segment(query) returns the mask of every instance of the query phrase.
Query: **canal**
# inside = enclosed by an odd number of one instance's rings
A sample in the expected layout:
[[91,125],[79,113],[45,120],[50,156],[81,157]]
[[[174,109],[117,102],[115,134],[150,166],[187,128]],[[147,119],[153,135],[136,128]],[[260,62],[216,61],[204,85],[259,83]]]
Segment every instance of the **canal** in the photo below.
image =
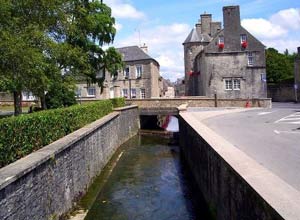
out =
[[84,219],[87,220],[165,220],[169,219],[176,220],[198,220],[211,219],[208,209],[196,186],[192,177],[189,173],[186,165],[180,155],[180,151],[179,146],[169,144],[171,140],[160,137],[135,136],[120,147],[113,158],[101,174],[94,183],[87,194],[79,204],[81,208],[88,211]]

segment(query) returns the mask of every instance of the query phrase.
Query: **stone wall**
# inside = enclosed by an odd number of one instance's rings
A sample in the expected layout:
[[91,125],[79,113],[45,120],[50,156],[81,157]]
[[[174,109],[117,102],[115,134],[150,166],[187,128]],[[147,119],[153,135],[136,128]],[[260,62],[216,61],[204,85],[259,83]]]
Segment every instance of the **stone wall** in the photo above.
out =
[[[268,86],[268,97],[273,99],[272,100],[272,101],[277,102],[291,102],[295,101],[295,92],[294,85],[283,85],[281,86]],[[300,89],[298,89],[298,101],[300,97]]]
[[[136,99],[126,100],[126,104],[132,104],[137,105],[141,108],[174,108],[178,107],[183,104],[187,104],[187,107],[215,107],[215,100],[211,98],[203,97],[190,97],[186,98],[177,98],[167,99],[163,98],[153,99]],[[245,107],[247,102],[249,101],[251,107],[258,107],[269,108],[272,106],[271,99],[251,99],[250,100],[246,99],[218,99],[217,103],[218,107]]]
[[215,133],[192,115],[188,112],[180,114],[179,120],[180,134],[180,142],[181,150],[187,162],[200,190],[203,194],[217,220],[226,220],[230,219],[245,220],[260,219],[267,220],[300,219],[300,212],[299,208],[300,200],[300,195],[298,191],[289,185],[227,141]]
[[139,127],[138,107],[134,106],[117,110],[109,115],[39,150],[16,162],[5,167],[0,170],[0,220],[15,220],[19,219],[38,220],[58,219],[62,215],[67,212],[73,207],[74,203],[82,197],[93,180],[101,171],[116,150],[120,145],[131,137],[137,134]]

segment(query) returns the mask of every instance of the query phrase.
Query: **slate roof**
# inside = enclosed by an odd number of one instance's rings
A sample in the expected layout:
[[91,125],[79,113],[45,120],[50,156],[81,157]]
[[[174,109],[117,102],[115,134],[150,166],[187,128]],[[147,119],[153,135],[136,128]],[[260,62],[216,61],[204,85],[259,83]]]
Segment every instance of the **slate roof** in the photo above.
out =
[[209,42],[211,41],[211,37],[209,35],[205,34],[198,33],[197,29],[195,27],[190,33],[186,39],[183,44],[194,42]]
[[151,57],[140,48],[137,46],[127,46],[129,47],[117,48],[117,49],[123,56],[123,61],[126,62],[131,61],[148,60],[153,60],[158,63],[156,60]]

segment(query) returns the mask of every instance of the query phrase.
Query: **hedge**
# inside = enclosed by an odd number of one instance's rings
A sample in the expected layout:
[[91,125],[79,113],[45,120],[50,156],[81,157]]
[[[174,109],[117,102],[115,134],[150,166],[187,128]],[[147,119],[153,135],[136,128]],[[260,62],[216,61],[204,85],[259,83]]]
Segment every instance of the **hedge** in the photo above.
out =
[[114,109],[115,108],[121,107],[125,106],[125,99],[123,98],[115,98],[111,99]]
[[5,118],[0,120],[0,168],[23,157],[40,148],[51,143],[76,130],[112,112],[113,105],[122,105],[122,100],[115,99],[115,101],[109,100],[103,100],[91,103],[80,105],[75,105],[70,107],[44,111],[13,117]]

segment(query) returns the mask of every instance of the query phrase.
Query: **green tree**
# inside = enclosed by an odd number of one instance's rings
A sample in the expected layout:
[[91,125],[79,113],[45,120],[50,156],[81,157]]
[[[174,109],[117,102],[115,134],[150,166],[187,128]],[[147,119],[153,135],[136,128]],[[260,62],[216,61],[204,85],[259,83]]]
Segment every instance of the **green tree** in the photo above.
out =
[[16,115],[21,112],[21,91],[31,91],[36,95],[41,97],[42,105],[46,107],[45,91],[50,90],[54,84],[59,87],[58,82],[66,83],[63,79],[64,75],[73,76],[84,75],[89,83],[97,83],[101,86],[104,79],[97,76],[100,71],[111,71],[122,67],[122,57],[113,47],[105,51],[102,46],[113,42],[116,32],[114,27],[115,21],[111,14],[111,9],[100,1],[96,0],[42,0],[38,1],[34,0],[0,0],[0,61],[1,85],[14,94],[15,110]]
[[276,49],[272,48],[268,48],[266,51],[266,61],[267,75],[267,79],[268,83],[276,84],[280,84],[286,81],[293,79],[293,65],[294,59],[293,61],[292,55],[279,53]]

